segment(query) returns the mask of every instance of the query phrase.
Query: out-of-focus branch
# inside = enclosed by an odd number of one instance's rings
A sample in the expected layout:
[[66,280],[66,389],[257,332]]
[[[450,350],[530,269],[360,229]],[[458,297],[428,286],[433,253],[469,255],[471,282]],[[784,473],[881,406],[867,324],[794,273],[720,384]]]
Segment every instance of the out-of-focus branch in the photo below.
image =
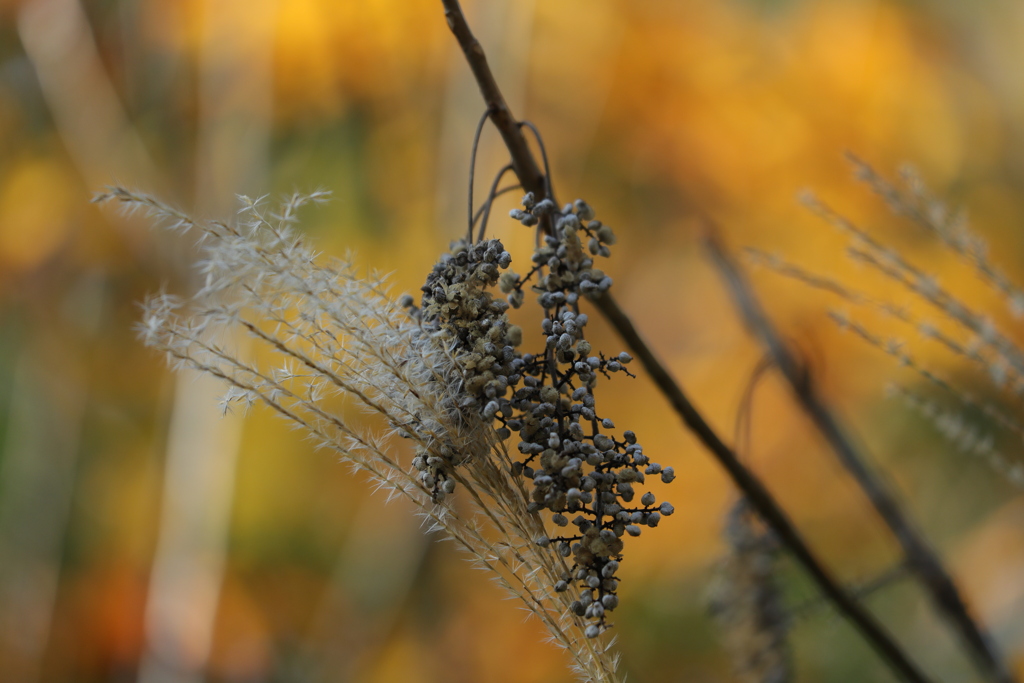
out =
[[[908,681],[923,683],[928,680],[907,657],[900,647],[870,613],[863,609],[831,576],[826,568],[818,561],[786,514],[762,483],[739,460],[734,452],[717,436],[640,335],[630,319],[609,294],[605,293],[596,302],[599,309],[622,337],[684,422],[723,467],[760,515],[811,576],[820,589],[852,623],[896,672]],[[491,114],[491,120],[498,129],[510,153],[514,169],[524,189],[534,193],[538,199],[546,196],[546,183],[517,121],[512,115],[488,66],[482,47],[473,35],[457,0],[442,0],[448,24],[464,53]]]
[[[13,683],[35,683],[42,681],[47,644],[51,642],[68,528],[78,476],[84,418],[90,389],[81,368],[82,358],[64,348],[57,333],[33,335],[27,342],[14,371],[6,433],[0,444],[0,563],[0,651],[4,652],[4,680]],[[92,328],[98,328],[97,307],[85,306],[81,312]]]
[[734,451],[722,441],[685,394],[640,335],[631,321],[610,295],[606,294],[596,302],[600,310],[625,341],[660,390],[693,433],[725,470],[763,520],[772,528],[779,540],[805,569],[825,596],[861,633],[884,659],[908,681],[922,681],[927,680],[885,630],[831,575],[810,549],[785,512],[758,478],[741,463]]
[[[56,130],[87,186],[98,189],[116,177],[129,177],[133,183],[155,189],[160,188],[165,182],[123,106],[110,76],[103,65],[87,16],[79,0],[34,0],[23,4],[17,15],[18,37],[37,78]],[[121,230],[125,243],[134,253],[138,261],[153,264],[160,250],[152,236],[124,218],[113,218],[113,224]]]
[[[214,643],[215,627],[228,560],[231,520],[244,419],[239,415],[222,416],[215,406],[224,386],[213,378],[190,370],[178,373],[164,468],[160,528],[153,560],[146,609],[146,643],[138,675],[138,683],[195,683],[205,680]],[[272,94],[272,61],[265,47],[273,37],[274,0],[262,0],[234,3],[206,0],[201,3],[203,32],[198,64],[198,111],[196,151],[195,196],[199,212],[212,216],[232,211],[236,194],[260,195],[267,184]]]
[[851,474],[898,541],[907,559],[908,566],[925,587],[938,610],[960,635],[978,666],[990,679],[999,683],[1013,683],[1014,677],[1000,656],[990,636],[970,615],[954,582],[944,568],[940,559],[905,515],[888,483],[868,467],[868,459],[839,422],[831,408],[818,392],[810,376],[775,330],[741,271],[724,250],[713,228],[709,225],[704,241],[715,265],[725,280],[748,328],[763,344],[792,389],[797,400],[826,439],[843,465]]
[[18,35],[26,55],[31,62],[58,133],[87,184],[97,188],[109,183],[115,174],[132,174],[132,181],[151,186],[161,181],[162,177],[124,109],[113,83],[103,64],[85,12],[79,0],[32,0],[22,6],[17,16]]

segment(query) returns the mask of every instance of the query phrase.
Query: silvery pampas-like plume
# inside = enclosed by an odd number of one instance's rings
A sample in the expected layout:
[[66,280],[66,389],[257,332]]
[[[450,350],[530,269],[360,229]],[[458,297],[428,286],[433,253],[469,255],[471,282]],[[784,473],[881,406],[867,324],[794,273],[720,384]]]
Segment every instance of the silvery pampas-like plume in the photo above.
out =
[[[324,200],[324,193],[293,196],[273,211],[244,197],[238,223],[199,222],[149,196],[113,187],[97,201],[117,201],[130,210],[140,210],[173,228],[197,233],[205,257],[201,264],[206,284],[188,300],[164,294],[148,299],[140,329],[146,344],[165,352],[173,365],[207,372],[226,383],[225,406],[265,404],[292,422],[320,447],[330,449],[391,496],[409,499],[433,529],[449,537],[542,621],[551,639],[569,653],[576,675],[586,681],[616,681],[616,658],[579,605],[591,603],[584,589],[565,581],[571,574],[563,557],[549,541],[536,504],[532,504],[502,439],[486,410],[482,414],[465,388],[467,354],[447,329],[424,324],[424,312],[390,295],[384,277],[359,275],[349,262],[323,258],[307,247],[292,227],[299,207]],[[337,407],[341,395],[382,418],[388,429],[379,435],[349,424]],[[395,437],[411,440],[417,456],[410,462],[400,462]],[[228,340],[239,336],[251,339],[254,347],[243,355],[228,346]],[[459,488],[472,503],[455,510],[449,494]]]
[[[1024,394],[1024,353],[1012,321],[999,322],[991,312],[969,301],[965,292],[957,289],[957,280],[946,286],[928,265],[916,264],[890,244],[850,220],[810,193],[802,198],[808,208],[850,240],[845,254],[868,273],[873,273],[908,293],[910,302],[923,303],[926,314],[915,313],[912,307],[873,297],[860,289],[860,283],[849,284],[756,250],[748,251],[754,262],[784,276],[837,297],[851,309],[871,310],[903,329],[895,335],[862,323],[850,309],[833,310],[829,314],[837,325],[896,360],[922,380],[923,390],[902,382],[891,383],[889,391],[934,425],[959,451],[982,461],[1017,488],[1024,488],[1024,460],[1019,449],[1024,430],[1019,408]],[[1015,321],[1024,316],[1024,289],[1014,283],[992,260],[985,240],[972,229],[963,211],[953,211],[928,191],[918,174],[908,167],[901,172],[902,184],[891,183],[862,161],[850,155],[856,176],[885,201],[892,212],[965,265],[1002,303]],[[920,348],[931,345],[941,350],[960,368],[959,377],[929,364]],[[964,379],[972,382],[976,389],[963,386]]]

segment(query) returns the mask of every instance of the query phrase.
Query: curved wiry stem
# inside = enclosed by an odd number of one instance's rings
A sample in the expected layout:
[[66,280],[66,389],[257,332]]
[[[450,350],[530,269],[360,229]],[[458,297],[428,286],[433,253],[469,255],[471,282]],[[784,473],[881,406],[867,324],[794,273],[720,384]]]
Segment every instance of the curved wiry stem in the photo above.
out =
[[[594,301],[598,308],[623,339],[687,426],[722,466],[761,516],[771,527],[824,593],[861,633],[883,658],[907,681],[924,683],[928,680],[909,659],[883,626],[837,583],[809,548],[784,511],[756,476],[752,474],[707,423],[645,341],[611,295],[606,292]],[[488,65],[484,51],[470,29],[458,0],[442,0],[448,24],[463,51],[490,112],[490,118],[501,135],[511,157],[513,167],[524,190],[533,193],[537,200],[547,198],[547,182],[533,155],[518,123],[512,114]]]

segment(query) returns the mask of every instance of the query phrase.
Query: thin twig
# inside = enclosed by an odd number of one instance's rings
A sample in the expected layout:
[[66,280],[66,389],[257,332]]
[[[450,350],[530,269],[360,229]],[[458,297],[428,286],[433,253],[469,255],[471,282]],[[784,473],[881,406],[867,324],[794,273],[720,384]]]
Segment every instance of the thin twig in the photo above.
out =
[[[924,683],[928,680],[908,658],[882,625],[839,585],[811,551],[784,511],[756,476],[752,474],[706,422],[637,331],[632,322],[607,292],[595,300],[596,305],[628,345],[658,387],[684,422],[723,467],[760,515],[810,575],[820,589],[850,621],[893,669],[907,681]],[[491,120],[499,131],[511,156],[513,167],[524,189],[533,193],[537,199],[545,198],[547,186],[518,123],[512,115],[488,66],[482,47],[473,35],[457,0],[442,0],[448,24],[464,53],[491,114]]]
[[[516,190],[521,190],[522,186],[517,182],[498,189],[489,195],[489,201],[485,202],[482,206],[477,209],[474,218],[474,223],[478,222],[493,202],[494,200],[503,195]],[[505,169],[511,170],[510,163]],[[478,241],[483,238],[478,237]]]
[[535,159],[492,74],[482,47],[471,32],[458,0],[442,0],[448,25],[458,42],[473,73],[493,122],[510,154],[514,170],[524,188],[534,193],[538,200],[546,198],[544,176]]
[[[863,601],[878,592],[909,577],[910,570],[906,563],[901,561],[900,563],[890,567],[876,576],[865,581],[848,586],[848,590],[858,599]],[[793,621],[812,614],[829,606],[828,601],[823,599],[818,595],[810,599],[794,606],[790,610],[790,619]]]
[[[507,164],[498,173],[493,180],[486,199],[478,214],[482,213],[482,217],[478,234],[477,241],[482,241],[485,235],[489,217],[494,200],[505,190],[512,190],[520,186],[518,184],[498,191],[498,186],[505,173],[513,169],[511,164]],[[474,216],[474,223],[477,217]]]
[[486,110],[479,120],[475,131],[470,158],[468,196],[468,227],[467,242],[472,243],[473,238],[474,218],[474,210],[473,206],[474,200],[475,167],[480,139],[485,124],[490,115],[490,110]]
[[547,196],[558,204],[553,188],[553,184],[549,161],[545,144],[538,128],[530,121],[525,120],[519,122],[520,128],[526,127],[532,132],[540,151],[543,165],[543,169],[546,192]]
[[1014,677],[999,655],[991,638],[970,615],[954,582],[944,568],[938,556],[903,512],[890,485],[868,467],[869,458],[861,447],[856,446],[827,403],[818,392],[810,375],[786,345],[767,317],[743,274],[721,246],[713,228],[708,226],[705,243],[716,266],[726,281],[747,326],[762,342],[792,389],[797,400],[826,439],[845,468],[850,472],[899,543],[911,569],[924,586],[938,610],[958,632],[978,666],[990,679],[999,683],[1013,683]]

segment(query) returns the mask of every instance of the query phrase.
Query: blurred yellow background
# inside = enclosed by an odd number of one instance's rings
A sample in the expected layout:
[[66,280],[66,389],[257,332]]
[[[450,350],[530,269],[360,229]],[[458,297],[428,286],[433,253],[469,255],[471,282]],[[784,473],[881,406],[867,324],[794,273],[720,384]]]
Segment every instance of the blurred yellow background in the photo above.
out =
[[[149,192],[205,217],[231,217],[236,198],[324,187],[333,201],[304,215],[304,228],[318,248],[394,274],[397,289],[415,292],[439,253],[464,231],[470,141],[483,104],[434,0],[4,0],[0,2],[0,672],[4,681],[162,681],[555,682],[569,679],[561,653],[540,641],[540,628],[450,547],[426,536],[408,509],[371,493],[363,480],[307,445],[267,410],[220,418],[216,385],[172,373],[134,337],[139,300],[160,288],[187,293],[196,283],[192,241],[88,203],[93,192],[114,181]],[[610,266],[618,298],[699,406],[730,441],[744,388],[762,353],[748,338],[699,246],[698,212],[719,220],[730,247],[757,246],[855,282],[865,275],[843,257],[843,240],[796,204],[796,192],[808,186],[985,306],[996,305],[970,273],[895,217],[851,177],[842,151],[855,151],[886,175],[910,160],[937,191],[966,206],[1007,272],[1024,271],[1024,5],[1017,1],[731,0],[480,0],[465,7],[514,112],[542,130],[561,199],[586,198],[619,236]],[[880,354],[840,334],[826,317],[827,297],[759,272],[754,283],[782,330],[803,351],[829,396],[903,490],[909,510],[945,555],[971,603],[1024,675],[1024,500],[1003,478],[953,452],[882,389],[900,370]],[[624,669],[636,681],[730,681],[729,663],[705,607],[706,587],[722,552],[721,526],[735,493],[643,376],[599,393],[619,428],[634,429],[652,457],[680,474],[664,494],[678,509],[661,527],[627,543],[617,627]],[[744,459],[765,478],[840,578],[866,582],[898,561],[893,541],[772,375],[758,390]],[[854,632],[825,608],[799,617],[792,636],[800,681],[891,680]],[[868,599],[915,656],[944,680],[970,680],[970,668],[917,589],[903,581]],[[505,197],[490,227],[525,262],[533,236],[505,216],[514,201]],[[498,136],[488,129],[481,146],[477,199],[504,159]],[[784,580],[794,603],[814,598],[798,570],[790,566]],[[623,346],[597,321],[597,347],[616,352]],[[903,303],[906,296],[881,282],[864,288]],[[947,362],[922,344],[922,357]]]

